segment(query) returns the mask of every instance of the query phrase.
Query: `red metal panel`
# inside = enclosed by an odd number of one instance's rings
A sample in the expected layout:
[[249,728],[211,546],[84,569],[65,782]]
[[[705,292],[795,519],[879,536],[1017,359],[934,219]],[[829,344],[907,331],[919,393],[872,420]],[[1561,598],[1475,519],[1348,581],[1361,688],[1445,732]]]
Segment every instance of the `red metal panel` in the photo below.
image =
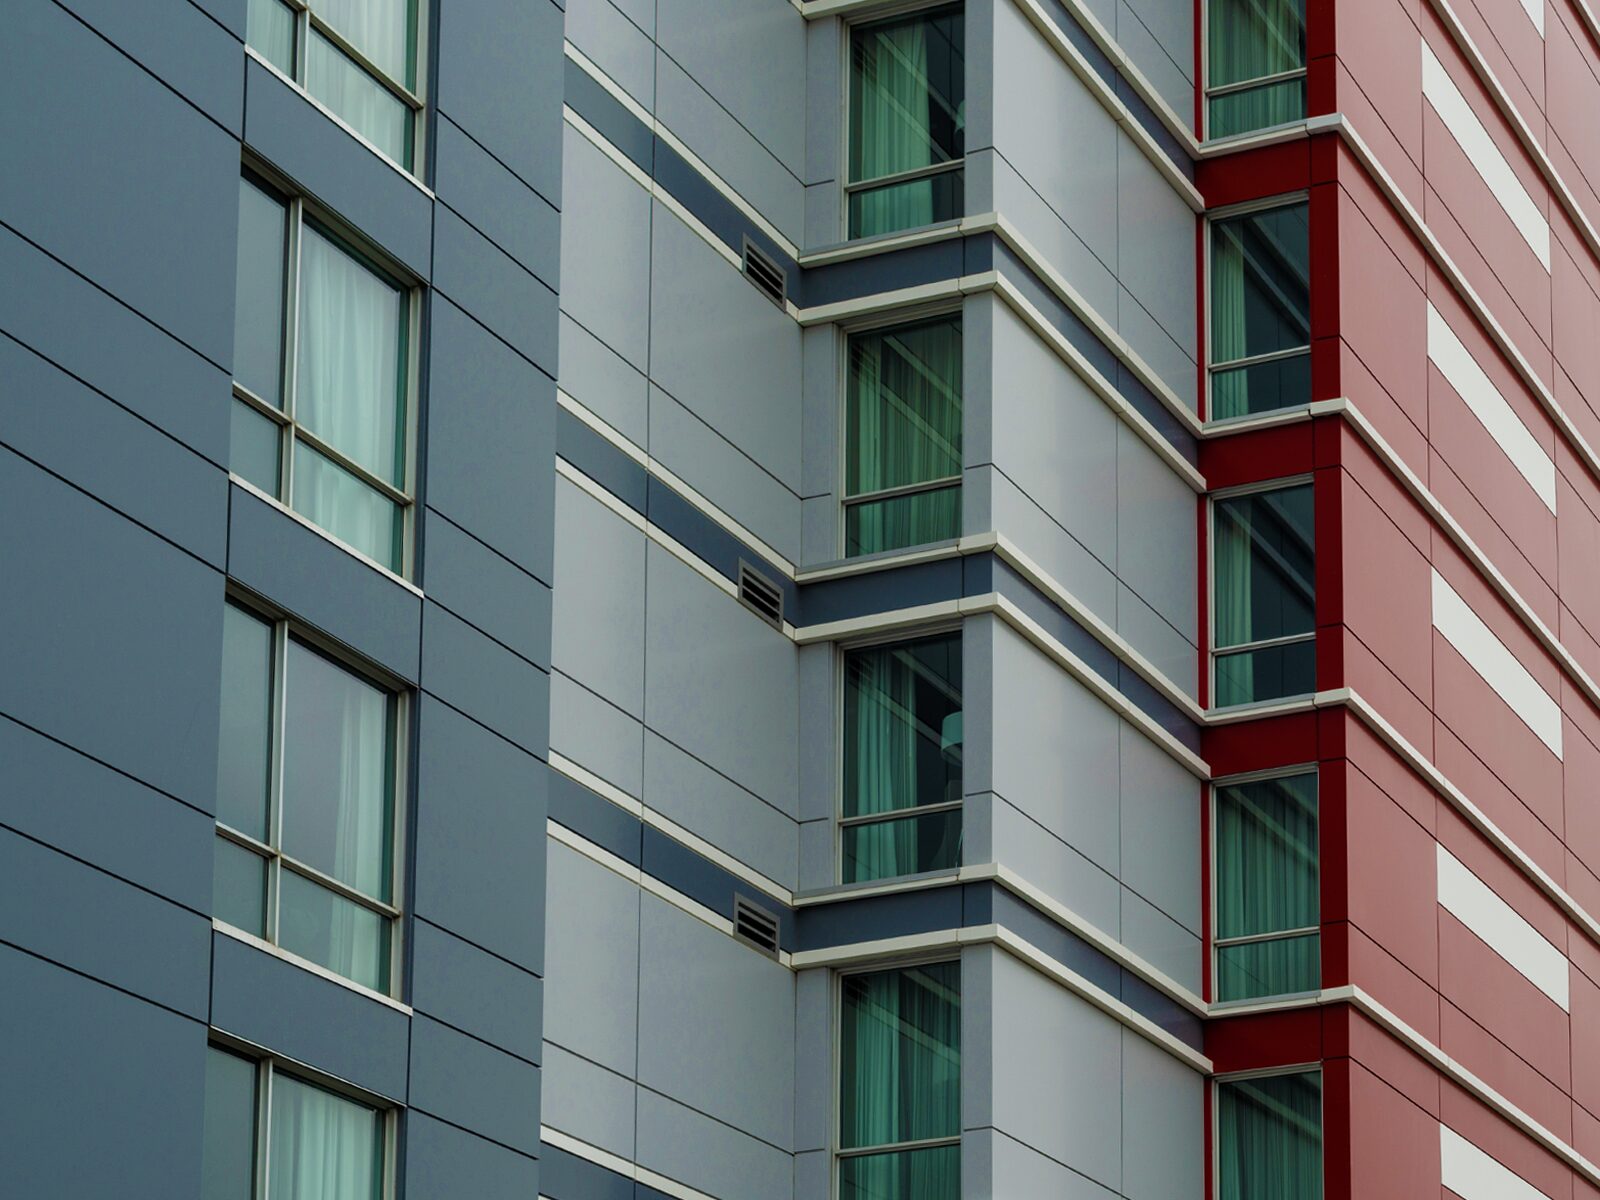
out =
[[1207,1023],[1205,1030],[1205,1050],[1219,1074],[1320,1061],[1322,1054],[1322,1028],[1320,1011],[1313,1008],[1265,1014],[1215,1019]]
[[1463,1066],[1565,1140],[1570,1140],[1572,1103],[1567,1093],[1453,1004],[1445,1000],[1441,1005],[1441,1023],[1440,1048]]
[[1441,1092],[1441,1119],[1443,1123],[1509,1168],[1553,1200],[1562,1200],[1571,1195],[1571,1172],[1561,1162],[1458,1086],[1444,1079]]
[[[1355,851],[1350,855],[1348,917],[1363,932],[1427,984],[1437,986],[1438,975],[1436,854],[1433,835],[1363,773],[1352,769],[1345,772],[1346,838]],[[1325,911],[1329,919],[1346,914]]]
[[1438,1119],[1406,1097],[1385,1079],[1356,1064],[1350,1070],[1350,1150],[1351,1194],[1364,1200],[1408,1200],[1438,1194],[1440,1186],[1440,1158],[1437,1151]]
[[[1449,727],[1440,722],[1435,725],[1433,760],[1438,769],[1511,840],[1537,864],[1559,882],[1565,862],[1565,852],[1558,838],[1536,816]],[[1460,671],[1471,672],[1451,650]]]

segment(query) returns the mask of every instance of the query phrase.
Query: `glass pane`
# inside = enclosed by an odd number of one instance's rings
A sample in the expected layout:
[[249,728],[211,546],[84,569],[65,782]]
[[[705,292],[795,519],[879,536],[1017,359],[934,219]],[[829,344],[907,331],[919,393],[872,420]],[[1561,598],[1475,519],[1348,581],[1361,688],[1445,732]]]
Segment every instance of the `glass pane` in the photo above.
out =
[[383,1152],[382,1113],[277,1071],[272,1079],[269,1160],[269,1200],[378,1200],[382,1183]]
[[1305,31],[1304,0],[1210,0],[1208,15],[1208,87],[1219,87],[1305,67]]
[[958,962],[945,962],[843,977],[840,1054],[840,1146],[847,1149],[958,1135],[960,1131],[960,979]]
[[846,826],[843,831],[842,882],[851,883],[956,867],[960,865],[961,851],[962,814],[959,808],[914,817]]
[[403,291],[377,274],[310,224],[302,231],[296,421],[346,457],[391,484],[404,484],[403,407],[406,297]]
[[961,486],[955,483],[949,487],[847,506],[845,512],[846,557],[852,557],[915,546],[957,538],[960,534],[961,512]]
[[868,180],[960,158],[964,155],[964,25],[962,9],[956,7],[857,27],[852,34],[850,89],[850,181]]
[[1217,938],[1225,939],[1313,927],[1319,923],[1317,773],[1312,772],[1291,776],[1216,787]]
[[235,397],[231,408],[230,453],[229,464],[230,470],[271,495],[278,496],[281,435],[278,424]]
[[279,0],[249,0],[247,23],[247,43],[287,76],[294,77],[295,12]]
[[284,853],[364,893],[386,902],[389,898],[393,834],[392,801],[394,766],[393,696],[296,641],[289,641],[286,667],[281,846]]
[[272,626],[231,603],[224,609],[220,712],[217,820],[262,841],[267,840],[267,818],[270,781],[272,681]]
[[964,179],[962,169],[951,169],[932,176],[851,192],[848,198],[848,237],[852,239],[871,237],[954,219],[964,215]]
[[953,315],[926,322],[856,335],[850,339],[847,393],[847,432],[846,493],[851,496],[956,476],[962,469],[962,334],[960,316]]
[[382,71],[409,88],[413,87],[414,29],[412,0],[315,0],[312,7],[315,13]]
[[314,29],[310,32],[306,53],[306,89],[387,156],[403,167],[410,168],[413,124],[412,110],[392,92]]
[[278,943],[286,950],[315,962],[342,976],[378,991],[388,991],[390,938],[389,919],[351,901],[285,868],[279,875]]
[[399,572],[403,564],[402,547],[403,516],[400,507],[373,487],[298,440],[294,447],[294,477],[291,501],[292,507],[320,527],[389,569]]
[[[282,379],[284,288],[288,213],[285,205],[246,179],[241,179],[236,271],[234,379],[256,395],[279,408],[282,404]],[[251,6],[252,26],[259,1]]]
[[1222,707],[1285,697],[1308,695],[1316,691],[1314,641],[1306,640],[1257,650],[1218,655],[1215,660],[1215,706]]
[[1211,97],[1208,102],[1207,137],[1213,139],[1223,138],[1301,120],[1306,116],[1305,78],[1302,76]]
[[1214,505],[1215,645],[1220,648],[1313,632],[1315,625],[1315,595],[1312,485],[1305,484],[1217,500]]
[[253,1200],[256,1121],[256,1065],[251,1061],[215,1047],[207,1047],[202,1168],[202,1200]]
[[1307,403],[1311,398],[1311,359],[1308,351],[1287,358],[1271,360],[1246,366],[1216,370],[1211,375],[1210,418],[1218,420],[1244,416]]
[[219,836],[215,842],[213,900],[213,915],[236,928],[260,937],[266,936],[266,860],[248,849]]
[[952,634],[852,651],[845,656],[844,713],[844,815],[854,817],[958,800],[962,794],[962,671],[961,634]]
[[1214,221],[1211,225],[1211,312],[1213,365],[1309,345],[1309,261],[1308,204],[1301,203]]
[[840,1160],[839,1200],[958,1200],[960,1193],[960,1149],[957,1144],[923,1149],[844,1158]]
[[1219,1200],[1320,1200],[1322,1193],[1322,1126],[1320,1073],[1308,1072],[1217,1083]]
[[1320,987],[1320,934],[1310,934],[1299,937],[1246,943],[1219,947],[1217,959],[1219,1001],[1227,1001],[1286,995],[1313,991]]

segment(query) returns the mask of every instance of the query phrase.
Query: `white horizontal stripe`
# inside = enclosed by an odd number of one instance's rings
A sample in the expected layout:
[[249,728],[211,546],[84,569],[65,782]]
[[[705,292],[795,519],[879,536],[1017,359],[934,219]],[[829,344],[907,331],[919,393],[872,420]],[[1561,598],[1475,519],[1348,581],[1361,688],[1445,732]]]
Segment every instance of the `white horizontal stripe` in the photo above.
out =
[[1548,272],[1551,264],[1549,226],[1536,204],[1467,100],[1426,42],[1421,41],[1423,92],[1445,125]]
[[1563,952],[1545,938],[1508,903],[1440,844],[1437,848],[1437,901],[1497,954],[1565,1010],[1569,1010],[1569,962]]
[[1465,1200],[1550,1200],[1545,1195],[1474,1144],[1441,1123],[1440,1128],[1440,1154],[1443,1185]]
[[1562,757],[1562,714],[1558,704],[1435,569],[1432,573],[1432,618],[1434,626],[1511,709],[1550,749],[1558,758]]
[[1545,34],[1544,0],[1521,0],[1522,6],[1542,38]]
[[1455,333],[1444,317],[1430,302],[1428,306],[1428,355],[1517,469],[1525,478],[1551,513],[1556,513],[1556,473],[1554,463]]

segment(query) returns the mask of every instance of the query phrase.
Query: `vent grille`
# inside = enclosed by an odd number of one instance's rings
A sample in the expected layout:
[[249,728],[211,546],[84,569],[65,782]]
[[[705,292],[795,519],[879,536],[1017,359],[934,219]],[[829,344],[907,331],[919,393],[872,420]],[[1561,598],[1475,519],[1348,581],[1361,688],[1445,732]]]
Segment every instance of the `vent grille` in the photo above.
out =
[[739,600],[747,607],[773,626],[781,629],[783,618],[783,594],[779,586],[745,562],[741,560],[739,564]]
[[779,264],[753,244],[747,235],[743,242],[743,271],[747,278],[776,305],[784,308],[786,297],[786,272]]
[[743,895],[734,894],[734,934],[739,940],[776,959],[779,947],[779,921],[775,914],[755,904]]

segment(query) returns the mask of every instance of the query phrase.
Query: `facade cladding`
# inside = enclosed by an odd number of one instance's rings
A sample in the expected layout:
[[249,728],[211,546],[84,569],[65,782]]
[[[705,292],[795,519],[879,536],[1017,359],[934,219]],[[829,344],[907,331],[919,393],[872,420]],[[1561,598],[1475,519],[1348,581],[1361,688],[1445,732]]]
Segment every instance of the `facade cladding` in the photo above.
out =
[[1591,0],[998,0],[18,0],[0,46],[0,617],[0,1196],[294,1200],[486,1198],[741,1200],[1600,1198],[1600,26]]

